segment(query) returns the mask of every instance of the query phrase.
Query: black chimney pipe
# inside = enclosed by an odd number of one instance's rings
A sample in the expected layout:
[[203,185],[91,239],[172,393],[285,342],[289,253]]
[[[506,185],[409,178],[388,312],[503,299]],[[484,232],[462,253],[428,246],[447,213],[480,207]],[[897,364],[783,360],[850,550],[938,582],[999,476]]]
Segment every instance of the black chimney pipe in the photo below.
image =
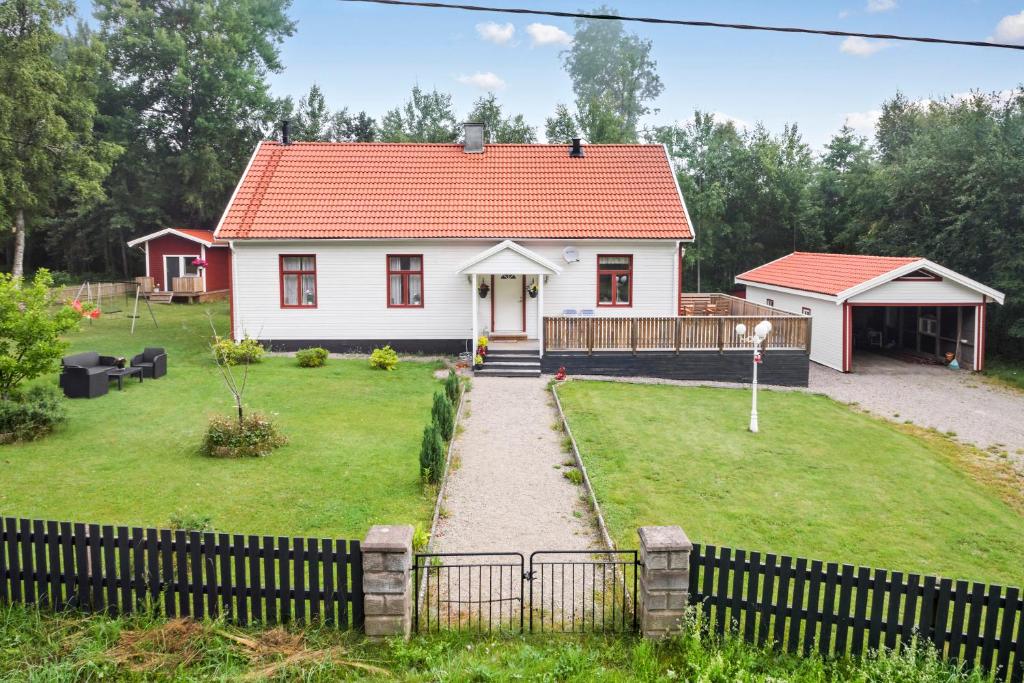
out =
[[290,144],[289,135],[289,120],[282,120],[282,144],[286,145]]
[[578,158],[583,158],[585,155],[581,145],[581,138],[572,138],[572,146],[568,156]]

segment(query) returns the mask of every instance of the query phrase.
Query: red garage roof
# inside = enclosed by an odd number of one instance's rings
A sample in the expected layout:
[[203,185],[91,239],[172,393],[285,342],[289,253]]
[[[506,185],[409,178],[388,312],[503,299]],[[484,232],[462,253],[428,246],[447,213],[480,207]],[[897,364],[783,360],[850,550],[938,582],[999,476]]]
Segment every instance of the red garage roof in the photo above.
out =
[[837,295],[851,288],[879,277],[908,264],[923,261],[916,257],[891,257],[799,252],[795,252],[737,276],[736,280],[771,285],[830,295]]
[[333,143],[291,143],[261,142],[218,227],[218,239],[275,238],[585,238],[693,239],[693,232],[663,145],[586,145],[584,158],[570,158],[568,145],[516,144],[487,144],[483,153],[465,153],[461,144]]

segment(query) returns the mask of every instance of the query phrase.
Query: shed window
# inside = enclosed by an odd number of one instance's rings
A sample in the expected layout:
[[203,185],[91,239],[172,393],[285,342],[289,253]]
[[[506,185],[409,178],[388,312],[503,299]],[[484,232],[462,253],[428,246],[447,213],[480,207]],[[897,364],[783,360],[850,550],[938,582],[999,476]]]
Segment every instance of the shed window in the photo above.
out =
[[387,260],[388,296],[388,307],[423,307],[423,260],[422,255],[388,255]]
[[597,269],[598,295],[597,306],[631,306],[632,296],[632,255],[599,255]]
[[281,304],[282,308],[315,308],[317,304],[316,277],[316,263],[315,256],[309,255],[280,255],[280,270]]

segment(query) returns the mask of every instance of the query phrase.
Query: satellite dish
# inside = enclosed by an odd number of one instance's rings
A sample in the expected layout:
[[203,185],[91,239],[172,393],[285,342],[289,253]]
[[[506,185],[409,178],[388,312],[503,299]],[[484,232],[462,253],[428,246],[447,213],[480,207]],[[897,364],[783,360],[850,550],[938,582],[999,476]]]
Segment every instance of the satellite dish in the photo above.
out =
[[571,263],[579,261],[579,253],[576,247],[568,246],[563,249],[562,255],[564,260],[568,263]]

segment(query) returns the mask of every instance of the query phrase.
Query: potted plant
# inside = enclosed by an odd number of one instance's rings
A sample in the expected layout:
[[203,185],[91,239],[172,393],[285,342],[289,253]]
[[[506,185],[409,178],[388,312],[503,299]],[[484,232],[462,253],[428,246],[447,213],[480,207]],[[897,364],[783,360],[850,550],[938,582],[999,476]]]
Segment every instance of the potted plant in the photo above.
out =
[[534,280],[527,288],[527,293],[530,298],[536,298],[538,294],[539,290],[536,280]]
[[479,353],[474,358],[474,369],[480,369],[483,365],[484,359]]
[[478,286],[478,293],[481,299],[486,298],[490,290],[490,288],[488,284],[484,282]]
[[486,336],[480,336],[478,339],[478,345],[476,350],[476,354],[482,357],[486,357],[487,353],[487,349],[489,341]]

